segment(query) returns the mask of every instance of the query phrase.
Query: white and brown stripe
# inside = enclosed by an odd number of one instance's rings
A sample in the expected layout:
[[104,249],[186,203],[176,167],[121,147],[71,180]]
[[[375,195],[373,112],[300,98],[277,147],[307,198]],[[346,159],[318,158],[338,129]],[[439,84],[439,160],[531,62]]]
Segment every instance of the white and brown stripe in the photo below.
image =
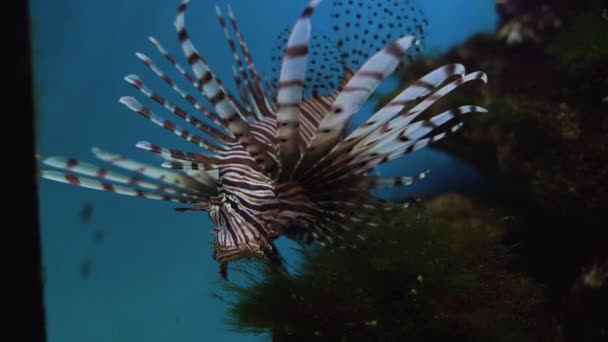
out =
[[[248,74],[238,52],[237,47],[229,32],[224,18],[219,7],[216,5],[216,10],[219,21],[231,51],[237,67],[233,69],[233,74],[241,99],[245,105],[245,106],[250,108],[247,113],[249,115],[254,115],[257,120],[263,119],[264,115],[260,109],[265,107],[263,99],[264,94],[257,92],[252,79],[254,77],[255,73],[253,62],[249,63],[248,67],[254,71]],[[240,44],[241,52],[245,55],[243,48],[245,44]],[[237,31],[238,29],[235,19],[233,26]]]
[[68,158],[57,156],[45,158],[40,159],[43,164],[63,170],[70,171],[90,177],[94,177],[120,184],[126,184],[132,186],[137,186],[145,189],[157,191],[172,195],[177,195],[194,199],[208,197],[200,190],[195,188],[183,189],[170,185],[164,184],[160,184],[147,181],[135,176],[127,176],[114,171],[72,158]]
[[214,157],[206,156],[199,153],[191,152],[186,152],[176,149],[169,149],[147,142],[143,141],[137,143],[135,147],[161,155],[166,158],[172,159],[176,159],[179,161],[184,161],[201,164],[205,170],[217,169],[222,162],[221,159]]
[[[337,154],[339,145],[335,150],[337,151],[326,158],[333,162],[325,162],[322,160],[317,164],[315,170],[317,174],[321,174],[327,170],[335,170],[338,166],[340,162],[347,160],[350,165],[361,161],[360,155],[376,155],[385,153],[381,148],[384,146],[392,147],[402,141],[408,139],[400,138],[407,129],[409,123],[411,122],[439,99],[460,85],[473,80],[480,80],[484,81],[487,79],[484,73],[478,72],[474,72],[457,79],[440,88],[413,108],[406,112],[387,122],[385,117],[384,123],[380,126],[375,125],[376,129],[369,134],[351,142],[359,141],[354,146],[342,148],[342,153]],[[391,102],[395,105],[386,105],[378,112],[382,112],[386,108],[396,107],[400,110],[404,108],[399,104],[394,104],[404,94],[409,89],[423,89],[422,87],[417,86],[414,88],[408,88],[395,99]],[[444,70],[440,74],[446,71],[451,71],[444,74],[448,77],[458,75],[461,68],[456,66],[455,68],[450,66],[440,68],[436,70]],[[442,113],[441,117],[435,118],[438,120],[449,118],[451,114],[457,113],[459,109]],[[426,86],[424,89],[437,89],[433,83],[425,82]],[[485,109],[478,107],[471,107],[470,111],[484,112]],[[433,121],[426,120],[423,124],[432,125]],[[428,95],[431,92],[422,90],[422,94]],[[416,128],[423,123],[413,126]],[[426,134],[431,131],[425,130]],[[411,138],[415,140],[418,136]],[[398,142],[394,143],[397,138]],[[365,124],[360,127],[365,127]]]
[[[159,126],[164,128],[187,141],[207,150],[212,151],[224,151],[223,147],[217,145],[212,142],[197,135],[193,135],[188,131],[176,125],[173,121],[164,119],[154,113],[148,108],[142,105],[135,99],[131,97],[122,97],[119,101],[131,110],[141,115]],[[168,103],[164,103],[165,108],[172,112],[179,111],[185,115],[188,115],[180,109]],[[159,97],[159,101],[163,101],[165,100]]]
[[342,154],[345,150],[361,140],[361,138],[381,132],[378,128],[385,124],[396,115],[402,111],[405,107],[420,98],[426,96],[449,78],[457,75],[462,76],[466,69],[460,64],[451,64],[436,69],[427,74],[406,88],[374,114],[333,149],[332,154]]
[[254,62],[243,35],[239,28],[233,12],[230,6],[228,6],[228,15],[230,22],[239,42],[239,45],[247,63],[247,69],[249,78],[251,79],[254,85],[253,89],[250,90],[256,101],[257,107],[264,116],[271,117],[275,117],[276,115],[264,90],[261,83],[261,79],[255,67]]
[[54,171],[49,171],[45,170],[41,172],[41,177],[48,179],[81,187],[108,192],[112,192],[123,195],[134,196],[151,199],[169,201],[179,203],[194,203],[191,198],[164,193],[156,193],[147,191],[134,187],[130,187],[118,185],[106,182],[102,182],[97,180],[85,177],[81,177],[73,174]]
[[[161,71],[153,62],[150,58],[145,55],[141,53],[136,53],[136,56],[160,78],[171,87],[176,92],[183,98],[187,100],[191,104],[200,112],[206,117],[219,127],[226,129],[228,129],[223,121],[218,114],[205,107],[201,105],[196,101],[195,97],[179,88],[175,82],[168,76]],[[193,86],[197,87],[197,82],[193,80]],[[233,137],[232,133],[229,132],[230,136]],[[130,81],[127,79],[128,83]],[[162,47],[158,48],[161,49]],[[191,77],[190,75],[187,76]]]
[[209,181],[202,184],[196,181],[191,177],[186,175],[173,172],[143,163],[128,159],[121,155],[104,151],[98,148],[93,148],[92,151],[97,158],[107,163],[118,167],[144,176],[154,180],[160,181],[166,184],[169,184],[182,189],[196,188],[197,186],[204,185],[215,189],[216,186],[215,181]]
[[299,142],[300,108],[302,100],[302,95],[305,79],[311,29],[311,23],[310,18],[313,13],[314,9],[320,2],[320,0],[312,0],[305,9],[295,24],[290,34],[284,54],[280,74],[279,83],[277,87],[277,126],[279,151],[282,159],[287,158],[293,159],[299,155]]
[[331,109],[321,122],[316,133],[307,147],[305,156],[298,167],[309,167],[326,153],[333,148],[345,128],[353,116],[381,82],[396,69],[408,48],[417,42],[416,38],[412,36],[406,36],[397,40],[384,49],[378,52],[373,56],[357,71],[340,92],[333,104]]
[[184,0],[180,6],[176,18],[175,25],[183,51],[198,81],[203,94],[214,107],[227,125],[228,129],[234,134],[246,150],[250,153],[259,153],[260,167],[264,170],[270,170],[275,164],[268,155],[264,146],[257,141],[250,132],[250,128],[242,113],[238,109],[232,98],[222,86],[219,79],[212,73],[208,66],[198,52],[190,39],[185,26],[185,11],[190,0]]

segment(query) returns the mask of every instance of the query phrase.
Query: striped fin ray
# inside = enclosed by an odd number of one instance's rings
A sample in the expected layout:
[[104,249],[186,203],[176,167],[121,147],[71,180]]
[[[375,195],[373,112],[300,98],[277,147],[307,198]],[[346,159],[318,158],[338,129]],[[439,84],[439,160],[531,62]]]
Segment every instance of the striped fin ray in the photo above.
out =
[[329,96],[323,96],[316,98],[312,98],[304,99],[301,104],[299,120],[299,126],[300,138],[299,143],[300,149],[300,153],[304,152],[306,145],[310,141],[323,117],[323,113],[328,111],[331,106],[331,103],[335,100],[335,96],[327,95]]
[[178,161],[172,160],[174,161],[167,161],[162,163],[161,166],[165,168],[183,170],[197,170],[195,171],[204,170],[211,170],[208,165],[194,162],[186,162]]
[[236,35],[242,52],[247,64],[247,69],[250,78],[253,82],[255,87],[252,93],[257,100],[259,109],[261,110],[264,116],[275,117],[276,115],[273,109],[273,106],[265,92],[261,79],[257,71],[252,57],[242,33],[239,28],[235,17],[231,7],[228,4],[227,9],[228,9],[227,13],[233,29]]
[[183,173],[196,180],[201,183],[208,184],[212,184],[213,193],[217,193],[217,183],[219,174],[218,170],[207,170],[203,171],[199,170],[184,170]]
[[162,200],[179,203],[192,203],[196,201],[189,198],[173,195],[163,194],[159,194],[139,189],[139,188],[117,185],[85,177],[81,177],[74,174],[43,170],[41,173],[41,177],[48,179],[81,187],[108,192],[111,192],[123,195],[140,197],[149,199]]
[[[244,78],[241,72],[240,76],[236,69],[233,65],[232,71],[233,69],[233,77],[243,105],[247,112],[253,113],[258,120],[261,115],[256,105],[254,107],[255,99],[253,99],[253,95],[245,90],[243,83]],[[243,70],[240,71],[243,72]]]
[[460,122],[439,133],[432,135],[427,138],[410,141],[402,141],[395,139],[393,144],[388,144],[392,148],[384,153],[372,152],[366,153],[364,157],[358,156],[352,156],[338,164],[315,175],[313,179],[307,181],[313,187],[322,184],[326,186],[331,183],[345,180],[354,175],[359,175],[368,172],[379,165],[415,151],[432,143],[438,141],[455,132],[461,128],[464,123]]
[[364,151],[358,154],[356,158],[349,163],[351,164],[356,163],[367,156],[372,155],[384,155],[394,150],[399,149],[401,145],[408,145],[417,140],[430,133],[442,125],[453,119],[472,112],[488,112],[484,108],[477,106],[462,106],[457,108],[448,110],[436,115],[429,119],[415,122],[411,124],[396,134],[389,132],[385,135],[378,138],[376,145],[370,146]]
[[194,188],[182,189],[169,185],[165,185],[149,182],[137,177],[130,177],[111,170],[72,158],[67,158],[59,156],[53,156],[42,158],[41,161],[45,165],[91,177],[94,177],[121,184],[127,184],[133,186],[138,186],[144,189],[159,191],[168,194],[191,198],[195,198],[207,197],[199,190]]
[[208,170],[217,169],[222,161],[217,158],[206,156],[198,153],[190,152],[185,152],[180,150],[174,149],[168,149],[155,144],[152,144],[148,142],[143,141],[137,143],[135,147],[158,154],[166,158],[173,159],[181,160],[201,164],[201,170]]
[[427,170],[413,177],[409,176],[393,177],[369,176],[361,176],[360,175],[361,179],[358,183],[362,188],[367,189],[387,189],[397,187],[407,186],[411,185],[416,182],[423,179],[427,176],[430,171]]
[[216,189],[216,180],[207,182],[197,180],[190,176],[170,171],[143,163],[128,159],[121,155],[104,151],[99,148],[95,147],[92,150],[93,154],[99,159],[110,164],[126,170],[140,174],[151,179],[161,181],[179,188],[186,189],[203,185]]
[[443,139],[449,135],[454,133],[462,127],[463,123],[461,122],[454,125],[445,131],[432,135],[428,137],[405,143],[396,145],[391,151],[385,154],[368,156],[368,159],[351,166],[352,168],[340,175],[337,179],[343,179],[352,174],[359,174],[370,170],[379,165],[395,159],[404,155],[414,152],[435,142]]
[[[200,112],[212,122],[216,125],[225,129],[229,132],[230,136],[224,140],[227,140],[233,137],[232,132],[229,131],[227,126],[219,116],[218,114],[199,104],[194,97],[183,90],[168,76],[160,70],[149,57],[142,53],[137,52],[135,56],[139,59],[160,78],[166,83],[183,98],[187,100],[191,104]],[[149,38],[161,53],[166,53],[163,47],[153,37]],[[173,56],[166,54],[167,58],[171,61],[175,63],[176,67],[179,66],[178,70],[183,70],[175,61]],[[195,88],[199,89],[198,81],[194,80],[192,84]],[[188,73],[188,79],[193,78]]]
[[[465,83],[476,80],[480,80],[487,84],[487,75],[479,70],[468,74],[463,77],[457,79],[442,87],[422,101],[410,110],[391,120],[386,131],[393,132],[397,132],[406,127],[421,114],[427,109],[441,98],[453,90]],[[371,135],[361,143],[368,143],[372,140],[377,140],[376,135]],[[442,113],[447,115],[449,111]]]
[[276,162],[278,161],[278,154],[276,140],[277,142],[276,129],[276,119],[273,117],[265,117],[255,123],[252,123],[251,126],[252,133],[260,143],[267,145],[267,151],[270,157]]
[[326,227],[325,231],[317,231],[317,235],[313,237],[320,241],[328,234],[332,236],[340,235],[342,242],[346,242],[350,241],[354,238],[361,240],[366,240],[365,236],[358,233],[358,229],[364,226],[377,227],[380,225],[377,219],[379,211],[386,212],[390,212],[404,209],[409,207],[409,203],[395,203],[384,200],[359,192],[352,194],[358,200],[320,200],[317,202],[320,208],[315,221],[316,223],[321,222],[326,223]]
[[202,139],[200,136],[192,135],[187,131],[178,126],[174,122],[162,118],[154,113],[148,108],[142,105],[133,97],[123,97],[118,101],[131,110],[139,114],[159,126],[164,128],[178,136],[202,148],[212,151],[223,150],[223,148],[213,144],[208,144],[206,140]]
[[178,11],[175,22],[175,26],[184,53],[200,85],[203,94],[216,109],[221,118],[227,123],[228,128],[237,138],[249,154],[257,154],[255,160],[263,170],[269,171],[275,164],[268,155],[266,148],[255,139],[251,133],[249,125],[233,100],[231,95],[225,90],[220,81],[211,71],[192,43],[185,27],[185,11],[190,0],[183,0]]
[[331,209],[321,209],[317,216],[315,223],[311,225],[313,227],[311,232],[313,237],[323,246],[330,245],[338,247],[354,246],[348,244],[355,238],[362,241],[366,240],[365,236],[357,232],[359,227],[366,226],[377,227],[378,223],[374,222],[374,219],[368,215],[359,215],[356,210],[356,206],[352,206],[346,207],[342,206],[338,203],[332,203]]
[[406,203],[401,205],[399,205],[391,202],[383,201],[378,198],[374,198],[375,204],[374,202],[361,204],[360,202],[344,201],[319,201],[318,204],[326,206],[329,205],[336,206],[340,206],[348,208],[358,208],[376,210],[390,211],[405,208],[406,208],[410,205]]
[[[185,169],[181,169],[180,173],[183,173],[203,184],[211,184],[211,189],[210,193],[217,193],[218,180],[219,174],[219,169],[201,170],[203,169],[193,170]],[[164,157],[160,156],[167,161],[177,161],[174,159]]]
[[279,147],[281,159],[284,162],[288,160],[295,162],[299,154],[299,116],[305,79],[311,29],[311,17],[315,8],[320,2],[320,0],[312,0],[305,9],[291,31],[283,57],[278,87],[277,100],[278,111],[277,116]]
[[[219,131],[192,116],[178,106],[172,103],[167,101],[157,93],[152,92],[137,75],[130,75],[124,78],[129,83],[137,89],[143,94],[160,104],[168,111],[178,116],[199,130],[220,141],[233,141],[233,139],[225,135]],[[124,97],[119,100],[131,110],[139,113],[156,124],[171,131],[175,134],[205,149],[212,151],[224,151],[225,147],[214,143],[197,135],[193,135],[186,130],[180,129],[171,121],[163,119],[157,116],[146,107],[142,105],[135,99],[131,97]]]
[[[264,91],[269,97],[265,98],[271,100],[276,99],[276,93],[274,85],[276,84],[271,81],[271,80],[264,78],[260,81],[262,83],[262,87]],[[275,101],[269,101],[267,103],[267,107],[268,107],[271,114],[268,116],[276,117],[276,112],[277,110]],[[265,75],[264,72],[263,75]]]
[[344,232],[349,233],[351,228],[344,224],[333,219],[328,215],[322,215],[315,223],[311,225],[312,228],[310,233],[314,239],[318,241],[320,245],[324,247],[333,246],[338,246],[344,243],[345,239],[343,235]]
[[468,105],[445,111],[426,120],[417,121],[407,126],[401,135],[400,140],[404,141],[407,140],[417,140],[449,121],[453,119],[472,112],[483,113],[488,112],[485,108],[478,106]]
[[[197,89],[199,89],[198,84],[195,78],[184,69],[177,61],[174,56],[169,53],[156,38],[151,36],[147,38],[156,48],[188,81]],[[151,70],[156,72],[161,78],[166,79],[162,76],[166,76],[162,73],[156,71],[161,71],[156,67]],[[166,80],[167,83],[171,84],[175,83],[171,80],[171,81]],[[139,58],[145,61],[138,54],[138,58]]]
[[[179,111],[175,113],[187,122],[193,125],[200,130],[225,143],[237,141],[232,133],[217,114],[197,102],[195,98],[178,87],[176,83],[156,67],[150,58],[140,52],[136,53],[137,57],[143,61],[145,65],[151,69],[162,79],[176,92],[183,98],[189,102],[192,106],[219,127],[226,129],[226,131],[221,131],[190,115]],[[127,79],[130,84],[137,88],[137,86]]]
[[381,82],[395,70],[405,55],[408,48],[419,42],[414,36],[405,36],[395,41],[374,55],[358,70],[341,91],[334,102],[330,111],[324,118],[308,146],[299,166],[305,168],[309,166],[334,147],[350,120]]
[[354,142],[358,141],[371,133],[376,133],[378,128],[386,123],[405,108],[408,105],[420,98],[428,95],[449,78],[455,76],[462,76],[466,70],[462,64],[451,64],[443,66],[432,71],[410,85],[374,114],[334,148],[332,152],[339,153],[352,146]]
[[[221,26],[237,66],[240,73],[240,78],[233,67],[235,81],[240,94],[241,99],[246,108],[249,107],[246,114],[253,114],[258,120],[262,118],[263,114],[259,111],[258,106],[260,98],[255,92],[249,76],[246,72],[235,43],[230,34],[226,25],[226,21],[223,16],[219,6],[216,6],[216,12]],[[250,96],[254,100],[251,102],[256,104],[256,106],[252,108],[249,99]],[[247,89],[248,93],[246,93],[245,88]],[[250,110],[254,108],[254,111]]]
[[306,147],[312,139],[321,122],[330,109],[332,104],[337,97],[340,90],[354,74],[352,70],[345,68],[341,83],[339,89],[332,94],[321,96],[312,96],[314,97],[304,99],[301,104],[300,113],[300,153],[304,152]]
[[[348,152],[331,159],[327,158],[325,163],[319,163],[316,168],[316,177],[325,173],[329,170],[332,174],[341,169],[340,165],[348,164],[352,164],[361,160],[360,155],[384,154],[379,148],[386,145],[390,150],[390,148],[416,139],[421,136],[414,136],[411,140],[402,134],[406,132],[409,124],[433,104],[438,100],[462,84],[475,80],[487,81],[487,76],[482,72],[473,72],[451,82],[440,88],[405,113],[401,114],[379,127],[374,131],[360,139]],[[458,114],[461,109],[465,110],[461,114],[467,113],[469,111],[486,112],[484,108],[472,106],[466,106],[447,111],[433,118],[440,121],[450,118],[454,114]],[[432,127],[438,126],[432,122],[433,119],[422,121],[412,128],[416,128],[423,123]],[[411,129],[408,133],[412,133]]]
[[[343,221],[349,221],[350,223],[359,224],[365,221],[364,220],[363,218],[357,217],[356,213],[352,212],[347,212],[347,213],[336,210],[322,209],[322,214],[327,216],[328,215],[334,217],[336,217]],[[348,231],[348,229],[344,229],[344,230]]]

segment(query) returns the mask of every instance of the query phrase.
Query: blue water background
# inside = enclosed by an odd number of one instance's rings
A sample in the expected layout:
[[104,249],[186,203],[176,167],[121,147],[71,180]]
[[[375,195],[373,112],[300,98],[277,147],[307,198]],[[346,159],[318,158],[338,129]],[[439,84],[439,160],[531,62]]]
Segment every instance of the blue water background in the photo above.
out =
[[[219,282],[217,265],[211,258],[212,226],[205,213],[174,213],[171,204],[97,192],[43,180],[39,187],[43,261],[46,276],[45,297],[49,342],[148,341],[243,341],[268,339],[233,332],[224,324],[225,305],[210,295]],[[188,144],[131,112],[118,103],[118,98],[127,95],[143,100],[133,88],[121,79],[128,74],[137,73],[154,89],[174,99],[172,91],[159,81],[134,55],[135,50],[147,54],[176,79],[178,75],[146,39],[150,35],[156,37],[185,64],[172,25],[178,2],[165,0],[95,1],[71,0],[31,0],[36,103],[39,120],[38,151],[44,155],[63,155],[95,162],[89,149],[94,146],[158,165],[160,159],[136,148],[134,143],[144,140],[167,146],[190,149]],[[427,0],[418,2],[430,21],[425,50],[437,53],[463,41],[474,32],[495,30],[496,19],[492,0]],[[269,56],[276,35],[281,28],[292,25],[307,1],[265,0],[261,1],[231,0],[231,4],[259,68],[269,70]],[[475,173],[466,165],[438,152],[425,149],[380,169],[383,175],[412,175],[429,168],[433,171],[429,179],[405,191],[385,193],[386,197],[422,192],[431,194],[464,187],[475,179]],[[230,53],[216,19],[214,5],[220,1],[195,0],[190,6],[186,20],[196,45],[214,70],[231,88]],[[313,19],[314,29],[327,28],[330,1],[325,0]],[[85,202],[93,207],[91,222],[82,223],[79,214]],[[83,278],[79,271],[84,261],[90,261],[91,273]],[[104,240],[97,245],[92,237],[97,230],[103,232]],[[291,263],[295,263],[294,254],[284,247],[284,252]],[[389,82],[381,88],[388,90],[396,84]],[[363,108],[368,114],[374,104],[370,103]],[[280,247],[294,246],[281,240]],[[151,106],[160,114],[166,114],[156,106]]]

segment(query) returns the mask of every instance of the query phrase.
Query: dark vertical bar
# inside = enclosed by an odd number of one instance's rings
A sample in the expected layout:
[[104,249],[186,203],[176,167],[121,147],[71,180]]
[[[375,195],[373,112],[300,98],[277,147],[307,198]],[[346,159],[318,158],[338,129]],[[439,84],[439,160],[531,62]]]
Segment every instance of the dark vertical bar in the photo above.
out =
[[[6,324],[7,328],[16,330],[11,335],[19,341],[46,341],[44,308],[43,301],[43,277],[41,269],[41,251],[40,234],[38,222],[37,175],[35,157],[35,118],[33,98],[30,26],[28,1],[11,1],[10,8],[4,10],[10,14],[7,21],[11,28],[3,35],[6,53],[12,60],[3,64],[10,75],[3,82],[5,87],[13,94],[3,101],[9,108],[2,109],[9,121],[5,127],[18,128],[4,131],[10,156],[6,156],[7,160],[14,160],[14,168],[4,164],[10,176],[5,183],[9,188],[2,191],[5,202],[11,207],[4,218],[2,240],[6,245],[3,251],[8,251],[8,256],[5,260],[11,263],[8,272],[4,273],[2,279],[10,283],[15,282],[15,293],[5,292],[10,295],[9,302],[14,301],[15,308],[4,309],[9,319],[17,319],[17,324]],[[14,119],[19,122],[9,122]]]

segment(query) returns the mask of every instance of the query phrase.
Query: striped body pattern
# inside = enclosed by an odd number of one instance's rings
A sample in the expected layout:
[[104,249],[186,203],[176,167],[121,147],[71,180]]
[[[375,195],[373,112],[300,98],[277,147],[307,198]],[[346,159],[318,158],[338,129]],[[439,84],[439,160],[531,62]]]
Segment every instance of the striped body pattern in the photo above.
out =
[[[343,39],[334,44],[327,36],[313,34],[311,17],[321,0],[311,0],[284,39],[277,74],[270,82],[257,71],[244,37],[230,8],[225,13],[217,7],[218,17],[234,59],[233,76],[238,94],[229,92],[195,47],[186,28],[185,15],[190,0],[182,0],[174,24],[189,71],[153,37],[149,38],[155,48],[192,88],[184,90],[148,56],[137,52],[137,57],[172,90],[167,91],[191,104],[190,108],[182,108],[152,89],[136,74],[124,78],[147,101],[166,114],[160,115],[133,97],[121,97],[120,103],[160,127],[195,145],[192,151],[178,150],[148,142],[136,143],[138,148],[157,154],[165,160],[160,166],[147,165],[97,148],[93,148],[94,155],[112,169],[65,157],[41,157],[41,162],[60,171],[43,170],[41,177],[78,186],[131,196],[182,203],[178,211],[206,211],[215,227],[213,255],[220,265],[224,278],[228,262],[247,257],[260,257],[281,265],[281,258],[274,242],[280,236],[308,242],[316,241],[323,245],[342,245],[348,233],[365,239],[352,230],[364,220],[356,214],[360,208],[388,210],[400,207],[371,196],[370,190],[409,185],[425,177],[427,172],[409,177],[384,177],[369,175],[378,165],[408,154],[446,137],[463,126],[460,117],[471,112],[485,112],[482,107],[467,105],[429,117],[423,115],[426,109],[463,83],[476,80],[488,81],[484,72],[466,73],[463,65],[455,64],[439,67],[408,86],[360,125],[349,132],[348,127],[353,117],[376,89],[420,43],[415,31],[398,37],[385,34],[378,38],[370,25],[375,6],[382,7],[383,1],[353,2],[370,15],[370,21],[341,22],[345,27],[334,26],[335,32],[356,25],[351,41],[358,41],[359,47],[346,54]],[[332,53],[317,54],[313,48],[321,45],[321,41]],[[408,16],[396,15],[395,27]],[[373,45],[386,40],[386,44],[377,48]],[[377,22],[394,24],[378,17]]]

